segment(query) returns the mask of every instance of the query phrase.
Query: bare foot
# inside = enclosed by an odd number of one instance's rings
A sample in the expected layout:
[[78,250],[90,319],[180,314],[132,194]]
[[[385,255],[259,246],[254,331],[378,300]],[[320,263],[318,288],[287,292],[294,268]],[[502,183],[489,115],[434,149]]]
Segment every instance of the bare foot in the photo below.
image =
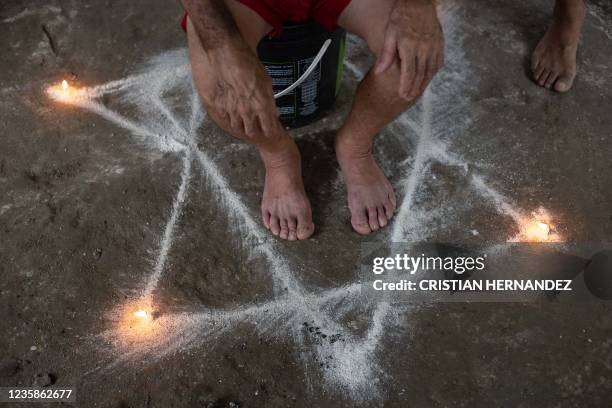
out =
[[311,236],[314,231],[310,204],[304,189],[301,173],[301,165],[299,152],[294,142],[286,139],[287,146],[274,154],[266,153],[261,153],[266,169],[265,186],[261,205],[261,209],[264,225],[275,235],[292,241],[306,239]]
[[396,200],[393,188],[374,159],[371,152],[371,146],[360,146],[347,135],[343,135],[341,131],[336,140],[336,155],[343,173],[348,192],[348,205],[351,212],[351,223],[353,227],[359,234],[366,235],[387,225],[392,217],[396,207]]
[[567,92],[572,87],[576,73],[576,55],[585,11],[584,0],[557,0],[553,22],[537,46],[532,56],[532,64],[533,78],[540,86],[560,92]]

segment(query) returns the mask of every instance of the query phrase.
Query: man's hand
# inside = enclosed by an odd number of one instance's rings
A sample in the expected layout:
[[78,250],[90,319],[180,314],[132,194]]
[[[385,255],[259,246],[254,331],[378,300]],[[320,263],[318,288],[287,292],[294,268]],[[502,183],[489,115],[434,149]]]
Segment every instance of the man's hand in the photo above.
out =
[[394,64],[397,57],[401,68],[399,91],[399,96],[408,100],[412,100],[422,93],[435,74],[443,65],[444,42],[442,30],[437,17],[435,0],[397,0],[391,15],[385,34],[383,50],[376,63],[375,74],[382,74]]
[[191,23],[205,53],[211,64],[211,77],[214,81],[215,90],[206,102],[215,114],[219,116],[220,123],[229,124],[234,135],[250,139],[275,136],[280,125],[277,108],[273,97],[271,80],[257,56],[250,50],[242,37],[227,5],[221,0],[181,0],[189,15]]
[[208,54],[211,59],[212,65],[216,67],[215,74],[216,79],[214,99],[207,102],[230,126],[235,133],[245,135],[247,139],[272,136],[276,134],[279,126],[278,113],[273,96],[271,80],[258,58],[246,47],[227,47],[213,51]]

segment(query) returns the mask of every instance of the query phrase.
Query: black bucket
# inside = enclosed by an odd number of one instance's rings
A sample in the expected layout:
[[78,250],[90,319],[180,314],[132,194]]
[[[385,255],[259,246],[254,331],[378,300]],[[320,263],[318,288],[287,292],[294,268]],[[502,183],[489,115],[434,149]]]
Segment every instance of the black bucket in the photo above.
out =
[[277,99],[276,103],[280,114],[281,123],[286,127],[295,128],[307,125],[317,120],[332,107],[339,92],[342,76],[346,35],[345,31],[339,28],[332,32],[327,31],[315,23],[292,24],[285,24],[281,35],[276,38],[265,37],[258,45],[258,55],[266,70],[272,79],[274,95],[293,84],[308,68],[326,40],[331,39],[331,43],[324,56],[315,69],[304,82],[291,92]]

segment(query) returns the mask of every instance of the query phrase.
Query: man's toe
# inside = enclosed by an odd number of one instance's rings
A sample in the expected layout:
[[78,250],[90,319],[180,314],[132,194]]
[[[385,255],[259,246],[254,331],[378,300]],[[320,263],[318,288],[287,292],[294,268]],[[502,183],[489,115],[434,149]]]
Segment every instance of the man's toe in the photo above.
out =
[[368,217],[365,208],[362,211],[354,213],[351,219],[351,223],[355,231],[362,235],[366,235],[372,232],[369,225]]
[[270,220],[271,216],[270,212],[265,209],[262,209],[262,216],[264,225],[269,231],[270,227]]
[[277,236],[279,235],[281,229],[280,226],[279,218],[273,215],[270,218],[270,228],[273,234]]
[[379,206],[377,209],[378,218],[378,222],[381,228],[387,226],[388,222],[385,209],[384,210],[383,206]]
[[539,65],[533,74],[533,78],[535,82],[539,83],[540,78],[542,75],[544,71],[544,67],[541,65]]
[[[397,203],[395,194],[393,190],[391,189],[392,190],[388,193],[388,197],[390,204],[391,202],[391,213],[393,214],[397,206]],[[391,218],[389,217],[388,217],[389,219]]]
[[545,83],[545,87],[548,89],[550,89],[553,85],[558,77],[558,74],[555,72],[551,72]]
[[537,56],[534,54],[532,58],[531,65],[531,69],[534,74],[537,72],[540,64],[540,61],[539,56]]
[[314,230],[314,225],[310,219],[303,216],[299,216],[297,224],[297,234],[296,232],[297,239],[302,240],[309,238],[313,234]]
[[369,207],[367,210],[368,216],[368,220],[369,226],[372,231],[376,231],[380,228],[378,219],[378,215],[376,207]]
[[288,239],[288,234],[289,232],[287,219],[283,218],[280,222],[280,228],[281,228],[279,236],[283,239]]
[[565,74],[567,75],[562,75],[556,82],[554,87],[555,91],[563,93],[569,91],[571,88],[573,84],[575,76],[573,75],[569,75]]
[[393,216],[394,212],[394,206],[391,204],[393,203],[388,203],[384,205],[384,210],[387,220],[390,221]]
[[289,231],[288,238],[291,242],[297,240],[297,223],[295,219],[291,218],[288,222],[288,227]]
[[545,69],[544,69],[540,75],[537,81],[540,86],[544,87],[544,86],[549,75],[550,75],[550,71]]

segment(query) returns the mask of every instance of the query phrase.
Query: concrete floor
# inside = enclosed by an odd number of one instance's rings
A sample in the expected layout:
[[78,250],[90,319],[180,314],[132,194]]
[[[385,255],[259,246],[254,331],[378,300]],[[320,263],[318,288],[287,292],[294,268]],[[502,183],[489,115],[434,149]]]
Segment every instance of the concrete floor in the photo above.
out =
[[[389,305],[362,301],[356,280],[362,239],[350,230],[343,186],[333,154],[333,133],[346,113],[356,84],[370,62],[362,42],[351,36],[342,92],[335,111],[318,124],[294,132],[304,158],[305,183],[312,203],[317,232],[311,241],[295,243],[278,242],[259,227],[259,200],[264,175],[254,150],[233,141],[199,115],[185,68],[185,37],[177,24],[182,14],[177,2],[157,1],[62,2],[4,1],[0,7],[0,143],[0,386],[56,385],[77,387],[78,406],[128,407],[327,406],[599,406],[612,406],[612,308],[607,304],[513,303],[479,304]],[[578,80],[570,94],[557,95],[535,86],[525,73],[530,53],[546,27],[552,4],[547,1],[491,1],[447,2],[444,24],[447,40],[447,63],[422,101],[390,127],[377,139],[376,152],[397,191],[400,205],[394,224],[374,237],[381,240],[496,244],[518,233],[513,214],[529,214],[542,206],[551,214],[559,232],[567,241],[610,242],[612,238],[612,53],[612,8],[603,0],[591,3],[580,51]],[[88,87],[111,83],[93,106],[62,105],[46,97],[46,88],[64,78]],[[155,297],[156,318],[149,336],[133,337],[122,316],[145,291]],[[159,143],[158,135],[185,141],[183,145]]]

